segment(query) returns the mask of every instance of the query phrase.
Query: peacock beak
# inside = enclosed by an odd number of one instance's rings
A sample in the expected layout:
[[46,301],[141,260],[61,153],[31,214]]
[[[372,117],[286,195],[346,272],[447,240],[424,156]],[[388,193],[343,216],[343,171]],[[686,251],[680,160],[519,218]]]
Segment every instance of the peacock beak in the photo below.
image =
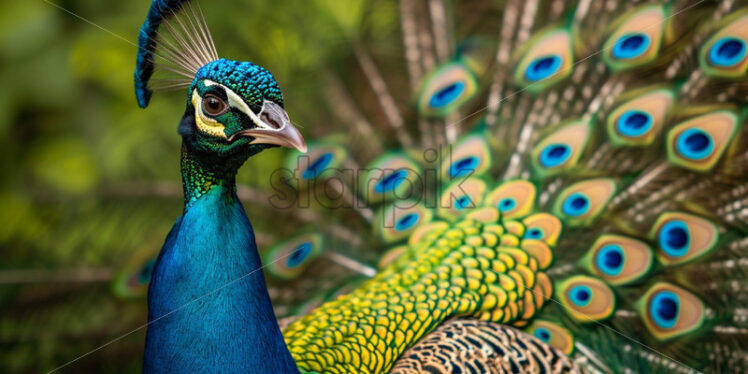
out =
[[265,100],[262,109],[258,117],[250,113],[250,116],[255,123],[256,127],[249,129],[239,131],[231,135],[227,140],[230,142],[239,137],[253,137],[249,144],[265,144],[276,145],[290,148],[294,148],[302,152],[307,152],[307,147],[305,141],[300,133],[292,124],[285,110],[275,103]]

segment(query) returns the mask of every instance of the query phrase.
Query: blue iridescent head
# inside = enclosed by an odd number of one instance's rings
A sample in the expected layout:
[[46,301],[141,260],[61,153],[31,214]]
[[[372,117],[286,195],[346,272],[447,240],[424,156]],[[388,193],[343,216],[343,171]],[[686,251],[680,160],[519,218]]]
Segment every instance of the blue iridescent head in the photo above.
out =
[[[203,36],[210,34],[204,28],[205,22],[201,19],[191,19],[187,22],[170,20],[175,17],[201,17],[186,0],[154,0],[139,35],[139,49],[135,72],[135,93],[140,107],[146,107],[151,97],[149,82],[154,70],[154,60],[168,65],[166,70],[175,72],[182,77],[193,77],[182,84],[189,87],[185,112],[179,126],[179,132],[183,137],[185,145],[192,152],[220,160],[232,159],[242,161],[263,149],[273,146],[284,146],[306,151],[304,139],[291,122],[283,107],[283,96],[275,79],[268,70],[249,62],[241,62],[218,58],[212,39]],[[167,35],[167,30],[178,43],[165,43],[161,47],[158,42]],[[162,58],[157,52],[160,47],[166,48],[171,60]],[[166,23],[169,27],[157,32],[161,23]],[[173,31],[181,26],[178,32]]]
[[[199,151],[233,154],[235,149],[243,149],[242,154],[251,155],[271,146],[286,146],[305,151],[306,146],[302,137],[293,125],[283,108],[283,97],[276,81],[269,71],[252,63],[219,59],[203,65],[197,72],[188,92],[187,108],[179,128],[179,132],[190,146]],[[249,143],[249,153],[245,152]]]

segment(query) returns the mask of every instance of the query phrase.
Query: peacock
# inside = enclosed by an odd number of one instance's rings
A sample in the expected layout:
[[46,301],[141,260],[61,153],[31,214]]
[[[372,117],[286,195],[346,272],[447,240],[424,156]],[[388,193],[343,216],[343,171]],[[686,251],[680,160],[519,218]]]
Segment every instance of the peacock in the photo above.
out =
[[[187,88],[186,106],[179,125],[184,206],[156,259],[138,255],[114,284],[120,294],[147,289],[149,315],[143,368],[145,372],[376,373],[592,372],[745,372],[748,368],[748,131],[748,3],[739,0],[661,1],[511,0],[495,2],[496,14],[477,4],[439,0],[402,0],[397,4],[402,38],[404,67],[384,69],[354,34],[349,41],[357,66],[355,87],[325,71],[329,84],[317,89],[336,111],[303,137],[286,112],[281,87],[270,72],[257,64],[220,58],[199,4],[183,0],[154,0],[139,34],[135,86],[137,103],[145,109],[155,88]],[[278,145],[288,148],[284,167],[268,175],[273,190],[264,192],[275,209],[291,210],[293,218],[280,218],[270,208],[262,219],[273,221],[274,233],[255,233],[237,194],[235,174],[247,159]],[[470,35],[455,41],[453,28],[467,12],[486,16],[471,18]],[[172,78],[151,79],[158,70]]]

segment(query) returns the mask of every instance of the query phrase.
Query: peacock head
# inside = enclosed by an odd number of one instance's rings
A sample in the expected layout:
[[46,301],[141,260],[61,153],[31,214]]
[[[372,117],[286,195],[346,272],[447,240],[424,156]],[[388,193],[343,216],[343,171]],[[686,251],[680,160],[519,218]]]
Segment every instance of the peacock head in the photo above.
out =
[[169,87],[188,87],[187,107],[180,123],[179,130],[189,151],[213,162],[235,166],[241,165],[247,158],[269,147],[278,146],[290,147],[306,152],[306,145],[302,136],[292,124],[283,107],[283,96],[275,79],[269,71],[253,63],[234,61],[218,57],[211,35],[198,4],[193,4],[188,0],[153,0],[147,16],[138,36],[138,52],[134,77],[135,93],[139,106],[144,108],[148,105],[154,89],[151,78],[157,66],[168,72],[176,73],[176,79],[168,79]]
[[307,149],[305,141],[299,132],[292,124],[283,107],[283,96],[276,81],[269,71],[251,62],[241,62],[224,59],[218,59],[204,65],[197,71],[188,91],[187,107],[179,127],[179,132],[190,149],[201,154],[214,156],[221,159],[238,159],[242,161],[268,147],[279,146],[295,148],[303,152]]

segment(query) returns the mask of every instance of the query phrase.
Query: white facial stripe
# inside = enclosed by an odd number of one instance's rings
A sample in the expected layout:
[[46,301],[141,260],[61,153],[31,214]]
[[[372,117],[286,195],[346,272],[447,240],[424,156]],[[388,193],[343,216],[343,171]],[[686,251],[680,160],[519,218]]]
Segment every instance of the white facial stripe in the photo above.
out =
[[234,108],[235,108],[249,116],[252,121],[259,127],[262,128],[275,130],[275,128],[265,123],[253,112],[242,98],[231,89],[219,83],[205,79],[204,82],[205,86],[211,86],[215,85],[223,88],[227,96],[229,105]]

